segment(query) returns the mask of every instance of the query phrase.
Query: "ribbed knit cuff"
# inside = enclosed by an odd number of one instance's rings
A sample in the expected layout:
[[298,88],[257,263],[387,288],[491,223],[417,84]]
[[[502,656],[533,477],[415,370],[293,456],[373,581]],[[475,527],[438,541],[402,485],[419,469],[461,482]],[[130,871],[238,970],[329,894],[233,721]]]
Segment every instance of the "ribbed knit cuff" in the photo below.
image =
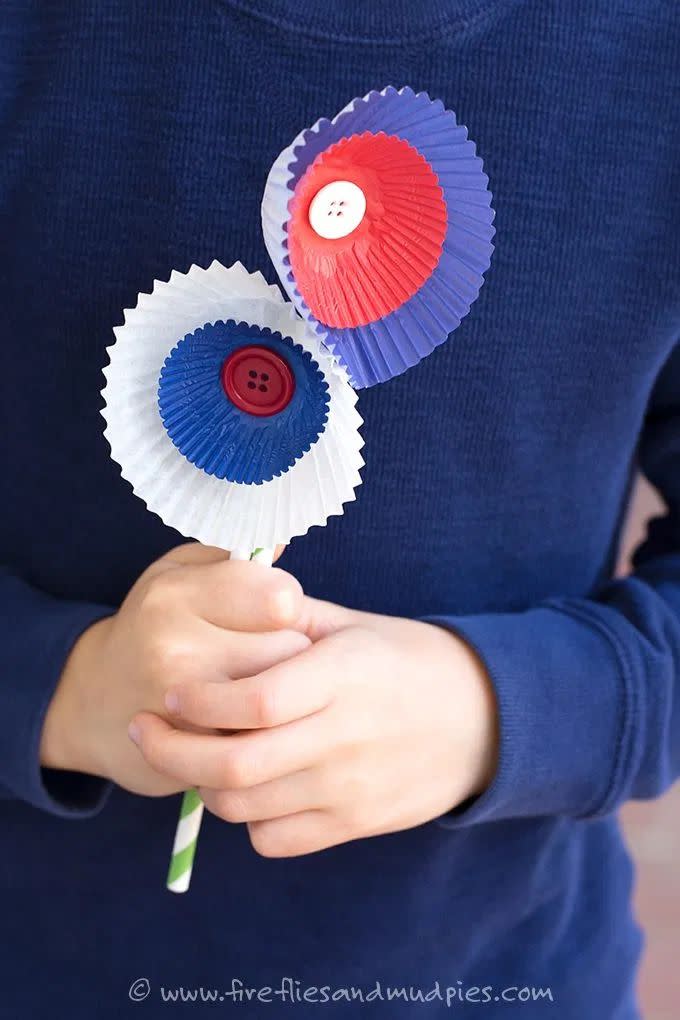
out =
[[591,816],[606,810],[616,799],[617,776],[630,707],[620,661],[613,638],[598,622],[552,608],[540,608],[519,614],[496,614],[467,617],[436,617],[427,619],[453,631],[474,649],[484,663],[495,689],[499,711],[500,743],[497,773],[488,791],[441,822],[454,827],[518,817],[550,815]]
[[41,768],[39,758],[42,731],[46,714],[66,660],[75,642],[87,627],[111,613],[111,609],[98,605],[57,600],[32,588],[11,574],[0,577],[0,714],[3,720],[3,739],[0,754],[0,783],[11,795],[47,812],[64,817],[85,817],[97,813],[104,804],[110,786],[106,781],[90,776]]

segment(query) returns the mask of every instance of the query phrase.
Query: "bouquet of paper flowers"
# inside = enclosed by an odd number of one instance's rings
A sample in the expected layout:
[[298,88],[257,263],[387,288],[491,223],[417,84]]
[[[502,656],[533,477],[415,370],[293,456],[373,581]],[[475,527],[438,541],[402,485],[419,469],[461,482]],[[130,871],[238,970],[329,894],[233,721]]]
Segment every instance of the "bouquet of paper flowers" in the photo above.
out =
[[[478,295],[492,254],[493,214],[487,178],[465,129],[451,112],[425,94],[390,87],[354,100],[335,117],[302,131],[271,167],[262,202],[262,224],[268,252],[290,302],[258,273],[249,274],[240,263],[177,271],[140,298],[115,333],[104,389],[106,430],[112,456],[137,494],[166,523],[188,537],[229,550],[232,557],[271,563],[275,548],[339,513],[355,496],[363,463],[356,389],[386,381],[419,362],[456,329]],[[203,806],[195,790],[184,795],[167,884],[178,893],[189,886]]]

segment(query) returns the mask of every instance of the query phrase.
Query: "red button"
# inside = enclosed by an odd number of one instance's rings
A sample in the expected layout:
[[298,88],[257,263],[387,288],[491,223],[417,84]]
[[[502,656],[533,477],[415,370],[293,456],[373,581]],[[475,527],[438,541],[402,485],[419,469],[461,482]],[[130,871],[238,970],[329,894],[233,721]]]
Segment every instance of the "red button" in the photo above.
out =
[[270,349],[259,345],[250,345],[235,350],[224,362],[221,373],[222,385],[226,394],[236,407],[254,416],[269,416],[279,413],[289,404],[295,390],[295,380],[292,370],[285,359]]

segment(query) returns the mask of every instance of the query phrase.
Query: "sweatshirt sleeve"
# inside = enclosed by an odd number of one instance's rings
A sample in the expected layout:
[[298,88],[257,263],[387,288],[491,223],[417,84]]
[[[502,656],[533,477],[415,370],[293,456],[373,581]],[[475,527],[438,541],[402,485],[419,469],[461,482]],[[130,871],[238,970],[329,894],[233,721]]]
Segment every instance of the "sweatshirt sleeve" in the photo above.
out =
[[80,817],[92,815],[102,807],[110,785],[98,778],[75,773],[40,768],[39,747],[45,715],[65,662],[75,641],[88,626],[113,611],[103,606],[58,600],[33,588],[11,573],[0,569],[0,717],[2,721],[2,735],[0,739],[0,798],[20,799],[42,810],[64,817]]
[[447,817],[443,823],[454,827],[501,819],[545,815],[592,817],[611,812],[628,799],[659,796],[680,774],[680,345],[661,373],[651,400],[638,449],[642,471],[665,499],[667,513],[650,524],[646,540],[634,556],[635,573],[626,579],[612,580],[590,599],[554,598],[521,613],[429,618],[459,634],[482,657],[495,688],[500,718],[500,747],[497,774],[489,790],[469,805]]

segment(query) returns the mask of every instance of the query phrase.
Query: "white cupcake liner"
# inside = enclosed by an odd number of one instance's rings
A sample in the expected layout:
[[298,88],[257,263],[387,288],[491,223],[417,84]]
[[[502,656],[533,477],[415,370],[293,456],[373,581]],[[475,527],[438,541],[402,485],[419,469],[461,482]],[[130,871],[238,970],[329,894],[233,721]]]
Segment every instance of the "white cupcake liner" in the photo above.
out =
[[[249,274],[239,262],[227,269],[215,260],[207,270],[194,265],[185,275],[174,270],[167,282],[156,281],[151,294],[140,294],[136,308],[126,310],[124,325],[113,330],[117,340],[109,349],[111,362],[104,371],[105,433],[113,456],[136,495],[170,527],[205,544],[232,550],[247,550],[284,544],[343,511],[343,505],[353,499],[360,481],[362,439],[358,431],[362,421],[356,409],[356,394],[349,384],[347,376],[324,347],[322,338],[285,302],[278,287],[268,285],[260,273]],[[208,323],[230,319],[279,331],[309,351],[326,377],[330,395],[328,421],[315,444],[285,473],[261,484],[241,484],[218,479],[195,467],[179,452],[165,430],[158,408],[158,379],[163,362],[181,338]]]

